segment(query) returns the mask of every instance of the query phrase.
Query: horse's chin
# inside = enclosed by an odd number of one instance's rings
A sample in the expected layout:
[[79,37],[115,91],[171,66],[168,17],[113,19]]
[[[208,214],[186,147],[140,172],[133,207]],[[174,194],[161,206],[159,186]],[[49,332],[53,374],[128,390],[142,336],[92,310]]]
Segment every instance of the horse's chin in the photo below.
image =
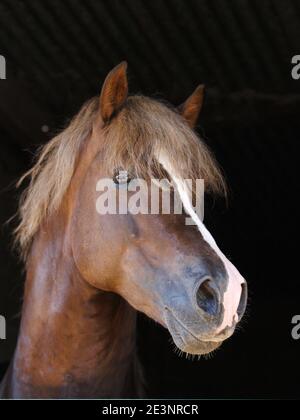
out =
[[212,352],[218,348],[223,343],[221,342],[203,341],[196,339],[193,336],[192,339],[188,339],[184,338],[180,335],[176,334],[172,334],[172,331],[170,331],[173,340],[177,348],[182,351],[189,354],[199,355],[203,355],[208,354]]
[[182,351],[186,353],[197,355],[203,355],[208,354],[220,347],[223,341],[216,341],[202,340],[196,336],[185,327],[175,318],[169,315],[165,320],[166,325],[177,348]]

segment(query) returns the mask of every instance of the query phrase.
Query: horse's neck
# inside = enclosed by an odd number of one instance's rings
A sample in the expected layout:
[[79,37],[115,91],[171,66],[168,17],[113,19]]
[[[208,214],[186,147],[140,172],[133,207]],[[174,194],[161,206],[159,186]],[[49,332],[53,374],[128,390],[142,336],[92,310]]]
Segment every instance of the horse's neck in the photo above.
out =
[[120,297],[111,293],[101,292],[93,288],[84,281],[76,268],[71,255],[62,257],[60,247],[53,242],[50,249],[39,238],[34,245],[27,276],[20,334],[12,368],[9,388],[11,396],[22,397],[98,397],[135,396],[136,365],[135,342],[136,312]]

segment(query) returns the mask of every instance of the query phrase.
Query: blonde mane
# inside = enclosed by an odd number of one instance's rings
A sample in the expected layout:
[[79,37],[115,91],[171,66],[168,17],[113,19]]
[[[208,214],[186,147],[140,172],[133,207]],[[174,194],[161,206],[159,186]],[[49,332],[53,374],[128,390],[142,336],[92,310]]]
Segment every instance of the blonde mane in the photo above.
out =
[[18,182],[17,187],[26,179],[29,178],[29,185],[23,192],[20,199],[18,215],[20,221],[15,231],[15,242],[19,249],[22,257],[25,259],[33,239],[40,226],[43,221],[59,208],[65,193],[70,183],[81,148],[84,141],[90,133],[98,105],[98,99],[94,98],[85,103],[79,112],[71,121],[67,127],[44,146],[38,150],[36,161],[33,167],[22,176]]
[[[104,129],[103,133],[105,157],[104,161],[107,170],[111,175],[114,168],[126,168],[131,174],[142,178],[155,177],[166,177],[165,172],[156,157],[160,151],[167,153],[169,160],[179,176],[186,179],[204,179],[206,189],[218,193],[226,193],[225,183],[219,168],[207,147],[189,127],[177,111],[156,100],[141,96],[130,96],[118,113]],[[70,184],[84,141],[90,135],[98,108],[99,98],[93,98],[85,104],[66,129],[41,148],[37,155],[37,161],[31,169],[23,175],[18,184],[29,177],[29,185],[22,194],[19,207],[19,224],[15,232],[15,239],[25,260],[34,237],[43,221],[59,209],[65,194]]]

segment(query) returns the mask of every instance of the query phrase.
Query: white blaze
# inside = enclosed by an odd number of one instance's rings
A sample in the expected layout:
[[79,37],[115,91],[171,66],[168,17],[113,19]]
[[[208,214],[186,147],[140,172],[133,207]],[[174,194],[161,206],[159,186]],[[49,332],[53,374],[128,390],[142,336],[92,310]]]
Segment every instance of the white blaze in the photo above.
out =
[[195,211],[192,205],[186,183],[183,179],[177,177],[167,157],[161,153],[158,156],[158,160],[168,173],[176,185],[185,210],[195,222],[203,238],[217,254],[223,262],[228,275],[228,285],[223,297],[224,315],[223,320],[216,333],[220,332],[238,320],[238,316],[237,311],[241,296],[242,290],[242,284],[245,283],[245,279],[241,275],[234,265],[230,262],[218,247],[214,239]]

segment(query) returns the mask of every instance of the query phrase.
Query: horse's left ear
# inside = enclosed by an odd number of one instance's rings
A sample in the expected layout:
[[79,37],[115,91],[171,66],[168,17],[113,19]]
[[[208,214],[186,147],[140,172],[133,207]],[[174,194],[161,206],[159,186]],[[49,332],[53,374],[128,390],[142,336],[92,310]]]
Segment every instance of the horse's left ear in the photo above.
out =
[[100,98],[100,111],[102,119],[105,122],[109,121],[114,114],[118,111],[123,104],[127,98],[128,94],[128,84],[126,72],[127,68],[127,62],[123,61],[118,65],[111,70],[107,76],[102,87]]
[[188,123],[191,128],[194,128],[197,122],[198,117],[202,108],[204,96],[204,85],[199,85],[183,104],[178,107],[179,112]]

